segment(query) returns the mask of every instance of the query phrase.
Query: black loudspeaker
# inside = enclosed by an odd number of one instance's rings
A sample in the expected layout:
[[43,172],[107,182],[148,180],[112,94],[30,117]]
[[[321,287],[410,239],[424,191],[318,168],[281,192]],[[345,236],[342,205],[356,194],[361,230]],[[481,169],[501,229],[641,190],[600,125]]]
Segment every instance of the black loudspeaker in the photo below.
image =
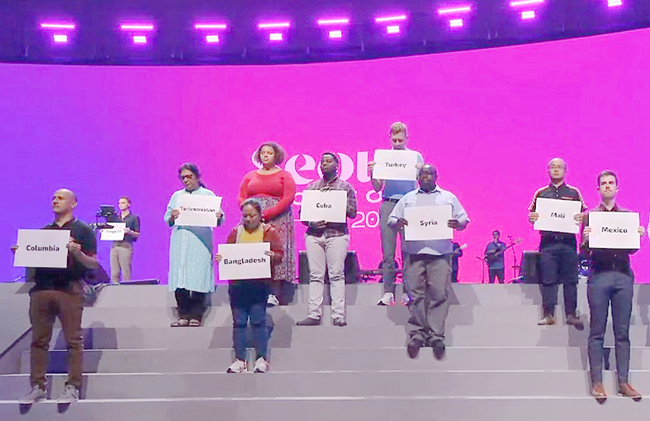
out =
[[[354,284],[359,282],[359,265],[358,258],[355,251],[348,251],[345,261],[344,274],[345,272],[345,284]],[[309,284],[309,266],[306,251],[300,251],[299,256],[299,282],[302,284]],[[327,272],[325,275],[325,283],[329,283],[329,278]]]
[[539,283],[539,272],[540,252],[534,251],[524,251],[522,258],[522,266],[520,275],[523,276],[523,283],[535,284]]

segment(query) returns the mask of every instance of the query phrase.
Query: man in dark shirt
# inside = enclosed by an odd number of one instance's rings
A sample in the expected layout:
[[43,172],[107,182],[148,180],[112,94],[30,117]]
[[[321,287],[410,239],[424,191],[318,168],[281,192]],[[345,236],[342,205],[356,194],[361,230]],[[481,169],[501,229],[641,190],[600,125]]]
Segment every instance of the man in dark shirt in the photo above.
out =
[[[329,275],[333,325],[342,327],[346,326],[345,313],[345,281],[344,266],[349,246],[349,237],[347,223],[337,223],[321,221],[308,223],[307,236],[305,242],[310,275],[309,292],[309,306],[307,318],[296,323],[300,326],[312,326],[321,324],[325,272]],[[322,191],[337,190],[347,191],[347,218],[355,218],[357,214],[357,204],[355,191],[351,185],[338,177],[339,159],[332,153],[326,152],[322,154],[320,166],[323,174],[323,178],[308,185],[307,190],[318,190]]]
[[[537,325],[555,325],[555,308],[559,284],[563,284],[564,288],[563,294],[565,307],[566,323],[574,326],[579,329],[583,329],[584,325],[576,315],[577,302],[578,264],[577,245],[575,235],[566,233],[544,231],[540,231],[540,288],[542,296],[543,316]],[[529,220],[532,224],[539,219],[539,215],[536,211],[536,199],[541,198],[561,200],[581,201],[581,211],[586,210],[586,206],[578,189],[565,183],[565,177],[567,169],[565,161],[559,158],[555,158],[548,163],[548,170],[551,183],[547,186],[541,188],[536,191],[529,206]],[[574,216],[577,224],[581,221],[583,214],[579,213]]]
[[[48,363],[48,354],[55,318],[59,317],[69,353],[68,365],[69,375],[65,390],[58,400],[59,403],[70,403],[78,400],[82,379],[83,340],[81,326],[83,299],[83,280],[87,271],[98,266],[96,255],[96,239],[93,231],[89,226],[74,217],[74,210],[77,205],[77,197],[71,190],[62,189],[55,191],[51,206],[55,216],[54,222],[43,229],[69,230],[71,238],[68,244],[68,263],[65,269],[42,268],[35,270],[35,285],[30,292],[30,319],[32,327],[31,360],[31,374],[30,378],[32,390],[20,400],[20,404],[31,404],[46,398],[46,371]],[[11,249],[16,250],[17,245]]]
[[133,245],[138,239],[140,235],[140,218],[130,211],[131,205],[131,199],[123,195],[118,202],[120,214],[115,216],[114,220],[108,222],[122,222],[126,224],[124,239],[120,241],[113,242],[110,254],[111,278],[112,283],[119,283],[120,279],[120,271],[122,275],[122,280],[126,281],[131,280],[131,276],[133,253]]
[[[616,359],[619,394],[637,400],[641,399],[641,395],[628,383],[630,352],[629,330],[633,299],[633,275],[630,265],[629,255],[637,250],[607,249],[589,249],[589,236],[591,232],[589,225],[589,214],[587,214],[583,231],[582,249],[589,257],[591,270],[587,292],[590,310],[590,332],[588,342],[588,352],[592,389],[592,396],[601,402],[607,398],[602,382],[602,371],[604,355],[603,344],[610,304],[611,308],[615,341]],[[618,177],[613,171],[603,171],[598,176],[599,192],[602,198],[599,206],[589,212],[625,212],[616,203],[615,199],[618,191]],[[642,237],[645,233],[644,227],[639,227],[638,232]]]
[[504,258],[503,253],[506,248],[506,244],[500,240],[500,231],[496,230],[493,233],[493,241],[487,244],[484,254],[485,261],[488,266],[489,274],[489,283],[494,283],[496,277],[500,283],[504,284]]

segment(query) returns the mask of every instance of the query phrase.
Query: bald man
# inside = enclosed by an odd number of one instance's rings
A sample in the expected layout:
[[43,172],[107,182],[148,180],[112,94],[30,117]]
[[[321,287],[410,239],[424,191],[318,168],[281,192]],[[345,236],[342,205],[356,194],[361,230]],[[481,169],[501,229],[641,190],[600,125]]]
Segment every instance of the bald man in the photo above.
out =
[[[83,280],[88,270],[98,266],[96,255],[96,240],[94,232],[87,224],[75,218],[74,211],[77,206],[77,197],[71,190],[61,189],[55,192],[52,199],[52,207],[55,222],[43,228],[51,230],[69,230],[71,239],[68,245],[68,259],[67,268],[63,269],[40,268],[35,270],[35,285],[30,291],[30,319],[32,327],[31,360],[31,374],[30,379],[32,390],[20,400],[20,404],[32,404],[46,398],[46,371],[48,363],[50,342],[55,318],[59,318],[68,348],[68,380],[64,391],[58,399],[58,403],[65,404],[78,400],[82,379],[83,340],[81,326],[83,299]],[[16,251],[17,245],[11,249]]]
[[[578,261],[576,236],[574,234],[545,231],[540,231],[540,288],[542,296],[543,316],[537,325],[555,325],[555,310],[559,285],[563,284],[564,288],[563,292],[565,308],[566,323],[582,330],[584,325],[577,315],[577,303]],[[566,162],[560,158],[553,158],[548,165],[548,172],[550,180],[550,184],[539,189],[535,193],[529,206],[529,220],[531,224],[539,219],[539,215],[536,211],[536,200],[540,198],[576,201],[581,202],[581,213],[574,215],[574,218],[578,224],[582,219],[586,206],[579,190],[565,183],[567,168]]]

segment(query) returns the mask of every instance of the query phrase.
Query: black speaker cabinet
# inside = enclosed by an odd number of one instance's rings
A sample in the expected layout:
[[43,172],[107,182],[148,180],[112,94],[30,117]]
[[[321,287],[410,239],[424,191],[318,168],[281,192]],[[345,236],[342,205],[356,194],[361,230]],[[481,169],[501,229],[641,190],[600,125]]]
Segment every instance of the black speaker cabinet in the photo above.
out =
[[523,282],[535,284],[539,283],[539,271],[540,253],[536,251],[524,251],[522,258],[522,266],[520,275],[523,276]]

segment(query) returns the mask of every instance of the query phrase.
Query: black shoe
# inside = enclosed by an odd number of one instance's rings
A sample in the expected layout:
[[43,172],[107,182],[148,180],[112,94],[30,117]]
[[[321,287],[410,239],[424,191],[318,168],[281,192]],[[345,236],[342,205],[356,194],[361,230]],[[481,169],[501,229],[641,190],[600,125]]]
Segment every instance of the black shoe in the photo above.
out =
[[439,339],[435,339],[432,343],[433,352],[434,356],[437,360],[441,360],[445,355],[446,348],[443,340]]
[[316,326],[321,324],[321,320],[307,317],[306,319],[297,322],[296,325],[301,326]]
[[572,325],[578,330],[582,331],[584,328],[584,324],[580,318],[575,315],[571,314],[568,314],[566,318],[566,322],[568,325]]
[[345,320],[343,319],[334,319],[333,321],[333,325],[335,326],[342,327],[347,326],[347,324]]
[[411,339],[407,346],[407,350],[408,356],[412,359],[416,358],[418,356],[420,349],[424,344],[420,339],[414,338],[412,339]]

